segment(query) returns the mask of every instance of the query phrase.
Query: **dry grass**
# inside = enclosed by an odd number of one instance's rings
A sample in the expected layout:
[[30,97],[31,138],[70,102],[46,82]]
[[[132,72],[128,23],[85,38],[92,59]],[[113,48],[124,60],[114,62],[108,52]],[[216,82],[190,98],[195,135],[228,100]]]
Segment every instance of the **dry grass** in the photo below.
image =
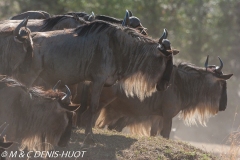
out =
[[[227,139],[227,142],[226,143],[231,146],[230,147],[229,151],[226,153],[221,154],[220,157],[223,160],[236,160],[240,159],[240,125],[235,132],[234,130]],[[237,112],[238,108],[237,106],[236,109],[235,114],[233,122],[232,127],[233,128],[236,118],[238,111]]]
[[240,132],[233,132],[229,137],[228,142],[230,143],[230,147],[229,151],[225,154],[221,155],[221,158],[224,160],[236,160],[240,158]]
[[[84,160],[146,160],[207,160],[218,159],[210,154],[201,150],[190,145],[179,141],[167,140],[160,137],[138,137],[121,133],[105,130],[98,129],[94,129],[94,136],[98,143],[92,144],[87,144],[83,145],[84,137],[84,130],[78,129],[73,131],[73,133],[70,144],[67,148],[55,148],[55,150],[63,151],[86,151],[86,152],[83,158],[77,158]],[[64,158],[69,160],[69,158]]]

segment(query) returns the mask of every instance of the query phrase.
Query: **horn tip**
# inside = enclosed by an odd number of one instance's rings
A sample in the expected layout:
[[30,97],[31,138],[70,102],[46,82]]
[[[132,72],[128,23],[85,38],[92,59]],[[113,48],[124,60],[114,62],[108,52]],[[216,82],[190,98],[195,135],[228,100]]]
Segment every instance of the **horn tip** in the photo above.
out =
[[165,28],[164,27],[164,32],[168,32],[169,31]]

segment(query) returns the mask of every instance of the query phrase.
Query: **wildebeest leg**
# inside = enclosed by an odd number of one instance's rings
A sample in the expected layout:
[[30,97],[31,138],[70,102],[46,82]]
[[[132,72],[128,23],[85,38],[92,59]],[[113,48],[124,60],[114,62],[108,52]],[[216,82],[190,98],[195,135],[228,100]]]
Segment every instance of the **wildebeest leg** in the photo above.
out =
[[157,136],[155,135],[159,134],[159,130],[161,132],[163,128],[163,122],[162,117],[158,116],[151,116],[152,125],[151,126],[150,132],[150,136]]
[[81,125],[81,120],[83,112],[85,112],[87,110],[88,104],[89,101],[88,101],[90,90],[90,84],[83,83],[82,87],[81,98],[80,102],[81,106],[78,111],[77,114],[77,126],[80,127]]
[[126,128],[127,123],[126,125],[126,117],[122,117],[119,119],[114,123],[109,125],[108,128],[109,130],[113,130],[113,129],[119,132],[121,132],[122,131],[125,126]]
[[104,81],[100,82],[99,83],[99,79],[98,82],[93,82],[92,85],[92,91],[90,104],[91,114],[89,114],[88,120],[85,132],[85,136],[86,134],[89,138],[90,135],[92,140],[93,138],[92,127],[92,123],[94,119],[94,115],[96,114],[99,103],[100,96],[102,89],[104,85]]
[[163,128],[161,132],[161,134],[164,138],[169,139],[172,126],[172,118],[163,117]]

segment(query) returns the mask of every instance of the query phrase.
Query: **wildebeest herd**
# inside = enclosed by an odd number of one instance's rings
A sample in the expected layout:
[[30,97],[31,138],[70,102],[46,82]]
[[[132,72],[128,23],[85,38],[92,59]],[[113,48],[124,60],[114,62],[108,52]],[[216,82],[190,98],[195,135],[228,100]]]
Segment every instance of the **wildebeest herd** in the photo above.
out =
[[[46,143],[58,146],[66,146],[71,136],[71,131],[73,126],[85,127],[86,138],[94,139],[91,126],[95,125],[102,128],[106,126],[110,129],[116,129],[120,131],[127,126],[138,128],[141,126],[150,128],[149,135],[154,136],[159,134],[168,139],[172,125],[172,118],[180,112],[185,121],[190,124],[194,123],[198,120],[201,124],[205,124],[205,120],[210,116],[226,109],[227,103],[227,81],[233,74],[224,75],[222,71],[224,62],[219,58],[220,66],[208,65],[208,56],[204,67],[198,67],[189,63],[173,64],[173,56],[180,52],[171,47],[171,43],[167,38],[169,33],[165,28],[161,37],[157,40],[150,37],[138,18],[134,16],[130,11],[126,11],[125,17],[121,19],[103,15],[88,14],[83,12],[68,13],[64,15],[51,16],[43,11],[28,11],[13,17],[9,20],[0,21],[0,118],[0,124],[7,124],[6,139],[0,136],[0,152],[10,146],[6,140],[18,143],[32,151],[37,144]],[[147,126],[140,125],[148,121]],[[41,147],[39,149],[45,150],[47,148]]]

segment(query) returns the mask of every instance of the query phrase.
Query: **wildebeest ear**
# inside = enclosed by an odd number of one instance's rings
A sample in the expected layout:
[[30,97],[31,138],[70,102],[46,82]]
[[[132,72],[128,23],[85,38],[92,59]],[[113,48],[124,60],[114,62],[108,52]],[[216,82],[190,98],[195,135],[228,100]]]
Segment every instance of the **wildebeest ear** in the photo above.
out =
[[69,111],[74,111],[75,112],[80,108],[80,104],[71,104],[67,106],[62,106]]
[[176,54],[180,53],[180,51],[175,49],[172,49],[172,54],[174,55],[178,55]]
[[173,49],[171,50],[165,50],[169,53],[172,53],[172,55],[176,55],[181,51],[175,50],[177,49]]
[[4,148],[5,149],[9,148],[13,143],[14,142],[0,142],[0,147]]
[[231,78],[233,75],[234,74],[229,74],[227,75],[221,75],[218,77],[224,80],[227,80]]
[[32,34],[31,35],[32,38],[36,36],[38,34],[34,33]]
[[124,19],[122,23],[122,26],[129,26],[130,22],[129,18],[129,14],[128,10],[126,10],[126,14]]

